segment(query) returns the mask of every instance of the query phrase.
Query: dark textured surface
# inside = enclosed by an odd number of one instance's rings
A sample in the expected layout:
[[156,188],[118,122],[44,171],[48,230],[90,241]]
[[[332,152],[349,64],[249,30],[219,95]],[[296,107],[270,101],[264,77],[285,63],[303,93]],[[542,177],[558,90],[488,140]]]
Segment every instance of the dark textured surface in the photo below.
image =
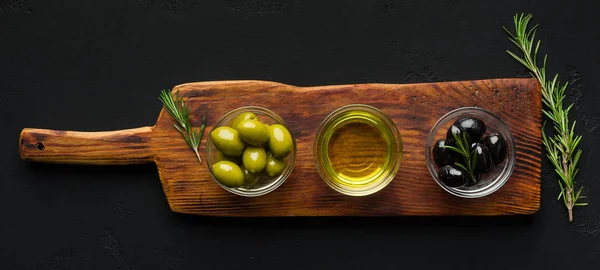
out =
[[[0,184],[2,219],[0,226],[0,269],[176,269],[259,268],[268,269],[345,268],[427,268],[500,269],[596,269],[600,263],[600,182],[593,168],[599,165],[598,144],[600,84],[596,77],[600,72],[598,3],[594,1],[246,1],[157,0],[153,1],[62,1],[0,0],[0,122],[2,127]],[[171,213],[162,192],[155,166],[98,167],[34,164],[19,160],[18,135],[23,126],[87,131],[120,129],[153,124],[159,107],[158,91],[184,82],[233,79],[261,79],[302,86],[372,82],[397,83],[527,76],[527,72],[503,52],[511,46],[500,27],[512,24],[511,15],[523,11],[534,13],[541,26],[538,36],[544,39],[541,51],[550,55],[548,68],[573,84],[568,99],[576,103],[573,115],[578,121],[577,132],[583,135],[583,152],[578,180],[585,184],[591,206],[575,210],[575,223],[567,224],[565,208],[555,200],[559,189],[551,166],[545,159],[543,165],[542,206],[536,215],[525,217],[477,218],[300,218],[228,219],[185,216]]]

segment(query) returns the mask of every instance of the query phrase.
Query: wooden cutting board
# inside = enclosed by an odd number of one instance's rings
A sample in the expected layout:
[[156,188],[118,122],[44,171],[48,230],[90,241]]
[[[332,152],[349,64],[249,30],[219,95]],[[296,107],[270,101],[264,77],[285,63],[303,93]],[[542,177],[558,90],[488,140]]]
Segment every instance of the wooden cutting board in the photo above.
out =
[[[173,91],[179,91],[193,111],[192,122],[199,127],[201,116],[206,115],[208,123],[206,136],[218,119],[229,111],[242,106],[254,105],[269,108],[281,116],[288,124],[297,141],[297,160],[292,174],[282,186],[267,195],[251,198],[237,196],[228,192],[215,183],[209,174],[206,162],[200,164],[192,151],[172,125],[174,120],[162,109],[155,126],[116,131],[96,132],[81,132],[35,129],[23,129],[20,140],[21,157],[32,161],[77,164],[111,164],[156,163],[165,195],[172,210],[181,213],[220,216],[386,216],[409,215],[495,215],[532,214],[540,208],[541,138],[541,95],[538,83],[530,79],[494,79],[488,80],[411,84],[365,84],[307,87],[297,87],[274,82],[256,81],[228,81],[189,83],[176,86]],[[515,137],[516,149],[516,167],[510,179],[500,190],[484,198],[470,199],[459,198],[447,193],[434,182],[425,165],[424,146],[429,130],[440,117],[449,111],[463,106],[477,106],[493,112],[505,122]],[[378,108],[395,122],[402,136],[403,146],[402,164],[396,177],[387,187],[377,193],[364,197],[351,197],[338,193],[326,185],[318,175],[313,159],[312,144],[317,128],[329,113],[342,106],[354,103],[368,104]],[[199,151],[204,155],[204,140]]]

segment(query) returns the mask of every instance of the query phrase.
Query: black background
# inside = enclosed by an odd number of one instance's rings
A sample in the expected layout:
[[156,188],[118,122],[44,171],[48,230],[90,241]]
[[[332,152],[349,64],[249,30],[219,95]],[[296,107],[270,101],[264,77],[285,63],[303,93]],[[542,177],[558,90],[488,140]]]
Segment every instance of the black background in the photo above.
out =
[[[0,269],[233,269],[252,268],[279,269],[448,269],[600,269],[600,180],[597,173],[598,160],[600,81],[600,33],[597,1],[344,1],[232,0],[228,1],[168,0],[54,1],[0,0]],[[86,131],[111,130],[153,125],[159,111],[158,91],[184,82],[235,79],[261,79],[302,86],[374,82],[395,83],[460,80],[505,77],[527,77],[527,72],[504,52],[512,47],[501,27],[512,26],[512,16],[518,12],[533,12],[535,23],[541,24],[538,35],[543,41],[541,52],[549,54],[548,70],[571,82],[568,101],[576,104],[571,116],[578,120],[576,132],[583,135],[579,182],[585,183],[591,206],[575,210],[575,221],[569,225],[563,205],[555,200],[558,194],[557,180],[546,158],[543,163],[542,209],[533,216],[483,218],[474,217],[308,218],[228,219],[180,215],[170,212],[154,165],[97,167],[36,164],[19,160],[18,137],[22,127],[32,127]]]

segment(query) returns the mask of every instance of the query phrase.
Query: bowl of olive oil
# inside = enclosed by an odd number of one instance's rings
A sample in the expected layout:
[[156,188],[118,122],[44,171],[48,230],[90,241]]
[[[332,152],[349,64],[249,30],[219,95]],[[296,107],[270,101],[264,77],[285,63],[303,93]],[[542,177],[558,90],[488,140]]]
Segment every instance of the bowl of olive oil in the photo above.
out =
[[316,134],[313,146],[313,152],[317,169],[324,182],[333,189],[343,194],[354,196],[364,196],[372,194],[384,188],[393,180],[401,164],[402,152],[402,143],[400,133],[392,120],[375,107],[361,104],[352,104],[340,108],[334,111],[323,121]]

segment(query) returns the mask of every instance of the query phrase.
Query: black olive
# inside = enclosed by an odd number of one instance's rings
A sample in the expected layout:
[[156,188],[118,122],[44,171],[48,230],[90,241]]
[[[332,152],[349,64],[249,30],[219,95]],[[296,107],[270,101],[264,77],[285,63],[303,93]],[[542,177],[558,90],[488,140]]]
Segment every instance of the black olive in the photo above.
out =
[[468,180],[466,185],[464,186],[472,186],[478,183],[482,177],[482,174],[476,174],[474,179],[470,177],[468,177]]
[[493,165],[492,158],[488,149],[485,145],[481,143],[477,143],[472,149],[474,152],[475,157],[476,155],[474,173],[476,174],[480,174],[489,172],[492,168]]
[[462,138],[463,134],[466,136],[467,141],[470,145],[472,141],[470,136],[466,131],[465,129],[461,127],[456,125],[452,125],[448,130],[446,136],[446,145],[455,146],[457,146],[453,135],[454,134],[458,135],[459,138]]
[[455,162],[457,153],[451,150],[444,147],[445,145],[445,140],[441,139],[437,140],[434,146],[432,151],[433,153],[435,163],[439,166],[449,165],[454,163]]
[[491,155],[494,165],[498,165],[505,159],[507,152],[507,146],[506,141],[500,134],[494,133],[487,136],[484,141],[485,146],[487,147]]
[[447,165],[439,169],[438,173],[438,177],[442,183],[443,183],[447,186],[452,187],[459,187],[465,185],[470,177],[467,172],[462,169],[458,167],[454,167],[450,165]]
[[454,125],[464,128],[470,136],[473,141],[477,141],[482,137],[486,130],[486,126],[484,122],[482,120],[475,118],[468,117],[464,117],[454,122]]

